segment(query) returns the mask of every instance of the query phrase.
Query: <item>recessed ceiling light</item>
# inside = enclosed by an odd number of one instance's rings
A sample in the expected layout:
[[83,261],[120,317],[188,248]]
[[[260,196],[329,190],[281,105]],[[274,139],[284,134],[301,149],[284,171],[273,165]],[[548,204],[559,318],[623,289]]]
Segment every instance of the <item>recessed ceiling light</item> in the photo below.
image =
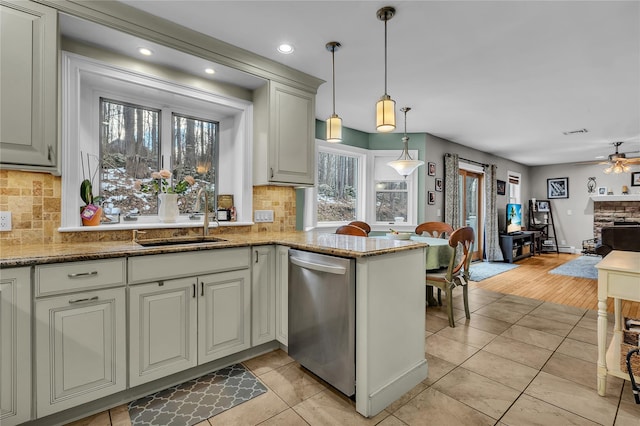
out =
[[603,155],[598,155],[600,156],[596,156],[595,159],[604,159],[607,157]]
[[208,75],[212,75],[216,72],[215,71],[214,69],[209,67],[205,69],[205,73],[210,74]]
[[277,49],[280,53],[286,54],[290,54],[293,53],[294,49],[295,48],[291,45],[286,43],[282,43],[284,44],[279,45]]
[[145,56],[151,56],[153,53],[150,49],[142,47],[141,46],[138,50],[139,53]]

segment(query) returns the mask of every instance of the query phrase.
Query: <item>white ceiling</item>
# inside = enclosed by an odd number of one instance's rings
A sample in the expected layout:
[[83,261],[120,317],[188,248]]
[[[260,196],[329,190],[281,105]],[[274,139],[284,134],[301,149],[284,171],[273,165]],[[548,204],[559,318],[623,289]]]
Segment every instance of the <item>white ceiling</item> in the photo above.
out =
[[[403,132],[400,106],[412,107],[407,117],[407,132],[427,132],[458,143],[529,165],[540,165],[593,160],[614,151],[612,141],[625,141],[620,152],[640,151],[640,1],[240,1],[212,1],[122,0],[127,4],[328,81],[319,87],[316,106],[317,118],[324,120],[331,114],[331,55],[325,48],[327,41],[339,41],[343,47],[335,54],[336,72],[336,113],[342,117],[344,126],[374,134],[374,104],[384,92],[384,23],[376,18],[376,11],[384,5],[397,8],[396,16],[388,22],[388,93],[397,102],[398,133]],[[286,41],[296,46],[293,55],[281,55],[275,46]],[[579,129],[587,129],[588,133],[562,134]]]

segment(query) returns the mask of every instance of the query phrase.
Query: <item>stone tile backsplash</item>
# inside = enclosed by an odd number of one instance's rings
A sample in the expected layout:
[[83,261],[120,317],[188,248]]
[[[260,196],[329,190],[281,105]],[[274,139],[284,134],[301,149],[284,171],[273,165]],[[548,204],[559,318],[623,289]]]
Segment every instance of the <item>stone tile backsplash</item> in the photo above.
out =
[[[50,174],[7,170],[0,170],[0,211],[10,211],[12,215],[12,231],[0,232],[0,243],[6,248],[11,244],[36,244],[93,241],[125,241],[131,239],[132,231],[121,231],[59,232],[61,209],[61,178]],[[250,226],[221,228],[217,233],[232,232],[281,232],[294,231],[296,227],[296,196],[295,189],[291,187],[269,186],[258,186],[253,188],[253,210],[274,210],[274,223],[260,223]],[[144,238],[155,238],[191,234],[199,232],[199,228],[153,229],[146,234]]]

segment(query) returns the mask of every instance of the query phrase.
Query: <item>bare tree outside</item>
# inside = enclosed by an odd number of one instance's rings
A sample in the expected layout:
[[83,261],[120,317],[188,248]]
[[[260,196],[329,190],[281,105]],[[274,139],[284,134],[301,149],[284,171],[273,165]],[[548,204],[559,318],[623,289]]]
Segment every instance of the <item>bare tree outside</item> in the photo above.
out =
[[356,219],[356,206],[358,190],[357,185],[358,159],[354,157],[324,152],[318,152],[318,185],[317,218],[318,222],[337,221],[351,221]]

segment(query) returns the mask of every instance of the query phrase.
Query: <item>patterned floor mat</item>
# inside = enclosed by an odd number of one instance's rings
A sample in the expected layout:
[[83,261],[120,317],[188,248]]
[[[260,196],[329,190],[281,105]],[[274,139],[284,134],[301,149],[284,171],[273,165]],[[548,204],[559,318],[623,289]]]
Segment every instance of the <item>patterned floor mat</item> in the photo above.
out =
[[242,364],[236,364],[204,376],[158,392],[131,402],[128,406],[132,426],[142,425],[190,426],[198,423],[217,414],[251,399],[267,391],[266,387],[251,373]]

